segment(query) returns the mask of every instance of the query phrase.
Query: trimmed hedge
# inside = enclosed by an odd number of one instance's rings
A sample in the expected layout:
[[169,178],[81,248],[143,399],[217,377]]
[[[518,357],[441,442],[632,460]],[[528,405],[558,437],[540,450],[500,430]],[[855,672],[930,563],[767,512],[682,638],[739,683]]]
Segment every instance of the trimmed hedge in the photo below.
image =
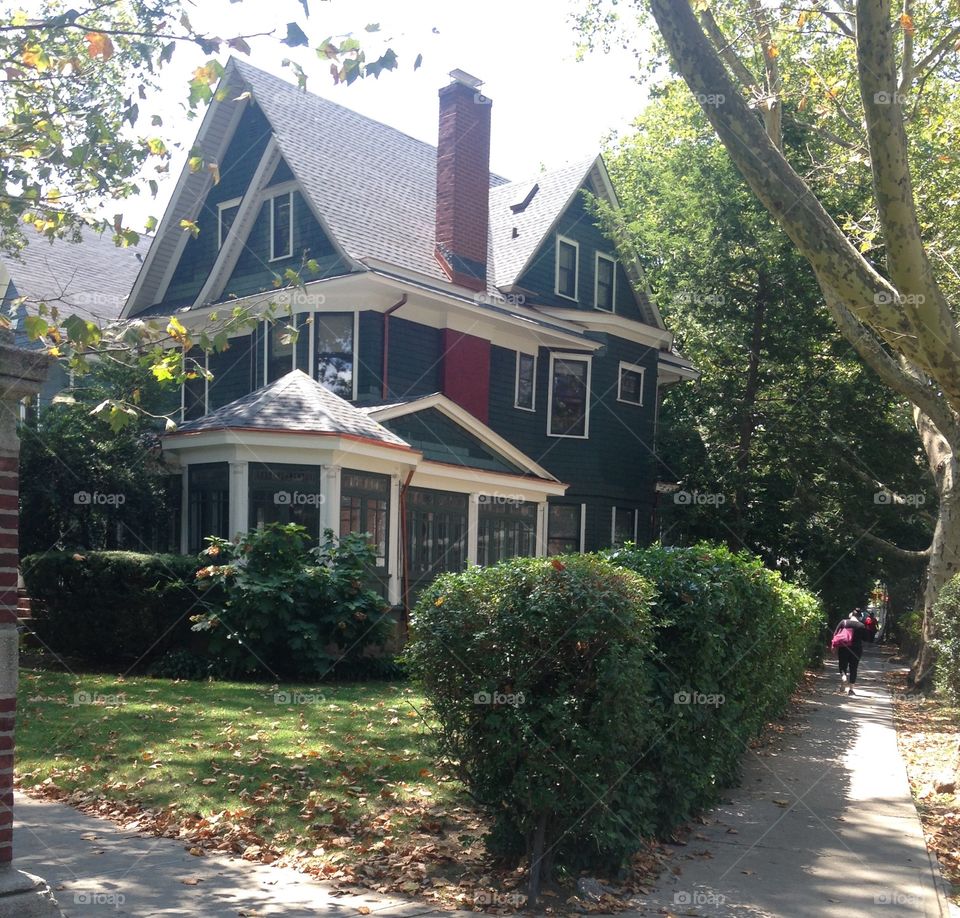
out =
[[657,627],[654,660],[658,693],[653,701],[663,734],[651,757],[659,782],[657,824],[664,832],[715,801],[719,789],[737,781],[745,748],[767,722],[782,711],[806,667],[822,653],[821,636],[824,617],[818,600],[806,591],[788,583],[747,553],[735,554],[723,546],[700,544],[689,548],[655,546],[645,549],[619,550],[608,554],[609,559],[650,579],[658,592],[653,612]]
[[[935,686],[954,704],[960,703],[960,575],[956,575],[940,589],[934,609],[934,618],[936,638],[933,643],[937,655],[935,675]],[[923,614],[915,613],[918,619],[917,628],[918,637]]]
[[561,861],[578,864],[621,859],[635,849],[637,835],[651,831],[650,815],[656,790],[651,773],[633,767],[655,741],[658,723],[649,717],[646,701],[651,691],[650,646],[653,632],[647,607],[653,593],[648,581],[599,558],[570,556],[559,559],[517,559],[497,565],[439,577],[421,596],[413,617],[414,640],[407,646],[406,663],[425,688],[441,726],[438,737],[443,755],[453,763],[475,799],[490,810],[496,823],[488,844],[496,854],[514,861],[534,850],[538,827],[542,833],[542,848]]
[[84,552],[50,552],[24,557],[20,566],[32,602],[33,627],[46,647],[62,655],[81,658],[98,665],[153,660],[172,647],[188,646],[192,639],[189,615],[198,610],[197,594],[193,581],[198,566],[195,557],[172,554],[145,554],[123,551],[92,551]]
[[[410,668],[424,688],[439,721],[441,748],[476,798],[495,816],[490,850],[516,860],[533,849],[534,830],[546,815],[548,848],[568,867],[617,866],[636,849],[641,836],[667,831],[716,799],[719,789],[736,780],[747,744],[786,704],[805,668],[820,652],[823,616],[818,599],[763,568],[756,558],[703,543],[692,548],[626,549],[595,556],[518,560],[441,577],[422,595],[413,615],[415,639],[406,651]],[[477,693],[500,693],[503,703],[474,703]]]

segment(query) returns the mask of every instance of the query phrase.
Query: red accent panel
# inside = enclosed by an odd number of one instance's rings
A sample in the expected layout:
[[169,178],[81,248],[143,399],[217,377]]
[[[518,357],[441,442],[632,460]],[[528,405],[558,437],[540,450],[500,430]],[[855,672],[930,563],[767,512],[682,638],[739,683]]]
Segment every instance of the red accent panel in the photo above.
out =
[[442,393],[465,409],[482,422],[487,423],[489,406],[490,354],[490,341],[445,328],[443,341]]

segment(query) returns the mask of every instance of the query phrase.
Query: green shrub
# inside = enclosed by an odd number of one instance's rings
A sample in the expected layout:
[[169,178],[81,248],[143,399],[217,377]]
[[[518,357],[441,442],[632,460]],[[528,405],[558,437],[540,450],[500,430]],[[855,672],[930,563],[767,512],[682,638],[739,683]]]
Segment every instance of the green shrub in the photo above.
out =
[[182,648],[168,650],[165,654],[157,659],[149,668],[149,674],[154,677],[175,680],[186,680],[199,681],[218,677],[221,673],[216,661],[207,654],[196,653]]
[[27,590],[33,601],[33,626],[45,646],[59,654],[80,658],[99,665],[140,662],[157,657],[170,648],[191,641],[189,614],[199,606],[193,579],[197,566],[194,557],[114,551],[81,552],[50,552],[27,556],[20,562]]
[[[935,682],[937,689],[945,694],[953,704],[960,703],[960,575],[957,575],[941,588],[934,609],[934,624],[936,636],[933,644],[937,657],[936,661]],[[919,620],[917,627],[917,637],[919,646],[919,631],[922,624],[922,613],[916,613]]]
[[606,554],[613,561],[650,579],[658,595],[653,611],[656,627],[656,699],[649,715],[661,723],[661,739],[650,753],[660,782],[658,797],[658,827],[665,832],[715,800],[719,789],[736,781],[746,745],[785,706],[806,667],[818,652],[823,616],[816,598],[764,568],[757,558],[718,546],[702,544],[687,548],[655,546],[644,549],[627,548]]
[[473,797],[492,812],[495,824],[487,845],[497,854],[514,861],[531,850],[539,826],[549,855],[570,866],[620,861],[635,849],[637,837],[651,830],[652,797],[658,791],[649,769],[637,766],[655,743],[659,725],[649,712],[652,628],[647,607],[653,592],[646,580],[597,557],[567,556],[555,559],[517,559],[491,567],[440,576],[421,596],[413,614],[413,638],[405,653],[408,668],[425,689],[440,725],[439,739],[444,757],[454,764]]
[[352,534],[337,540],[328,529],[319,548],[303,526],[272,524],[242,536],[236,544],[220,538],[209,538],[209,546],[201,555],[210,563],[196,574],[205,596],[205,609],[194,617],[194,629],[208,634],[210,653],[230,675],[256,674],[315,678],[348,672],[352,666],[360,666],[367,650],[383,645],[388,639],[394,623],[382,598],[366,587],[376,557],[365,536]]
[[922,634],[923,609],[913,611],[898,616],[891,628],[891,633],[902,654],[907,657],[911,657],[916,654],[920,647]]

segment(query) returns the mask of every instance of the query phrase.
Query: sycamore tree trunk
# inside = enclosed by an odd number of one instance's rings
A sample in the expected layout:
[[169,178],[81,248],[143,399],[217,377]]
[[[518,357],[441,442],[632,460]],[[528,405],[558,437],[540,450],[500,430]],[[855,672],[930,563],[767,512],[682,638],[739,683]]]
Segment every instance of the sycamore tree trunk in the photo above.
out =
[[960,483],[957,479],[957,446],[949,443],[926,417],[916,411],[916,424],[926,452],[931,473],[935,481],[939,504],[929,557],[926,583],[923,596],[924,610],[921,644],[912,668],[913,682],[925,685],[933,674],[934,656],[931,640],[936,636],[936,630],[933,609],[941,587],[960,571]]

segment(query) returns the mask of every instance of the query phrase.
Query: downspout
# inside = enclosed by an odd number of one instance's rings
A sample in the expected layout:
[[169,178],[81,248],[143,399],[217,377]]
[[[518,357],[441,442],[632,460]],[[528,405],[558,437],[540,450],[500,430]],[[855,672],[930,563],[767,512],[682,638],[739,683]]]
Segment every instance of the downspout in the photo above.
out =
[[399,502],[400,527],[401,573],[402,629],[404,642],[406,641],[409,631],[409,558],[407,534],[407,509],[406,498],[408,489],[415,470],[411,469],[400,489]]
[[388,371],[389,338],[390,320],[390,316],[406,304],[408,298],[407,294],[403,294],[399,301],[385,311],[384,315],[383,338],[382,361],[382,398],[385,402],[389,396]]

